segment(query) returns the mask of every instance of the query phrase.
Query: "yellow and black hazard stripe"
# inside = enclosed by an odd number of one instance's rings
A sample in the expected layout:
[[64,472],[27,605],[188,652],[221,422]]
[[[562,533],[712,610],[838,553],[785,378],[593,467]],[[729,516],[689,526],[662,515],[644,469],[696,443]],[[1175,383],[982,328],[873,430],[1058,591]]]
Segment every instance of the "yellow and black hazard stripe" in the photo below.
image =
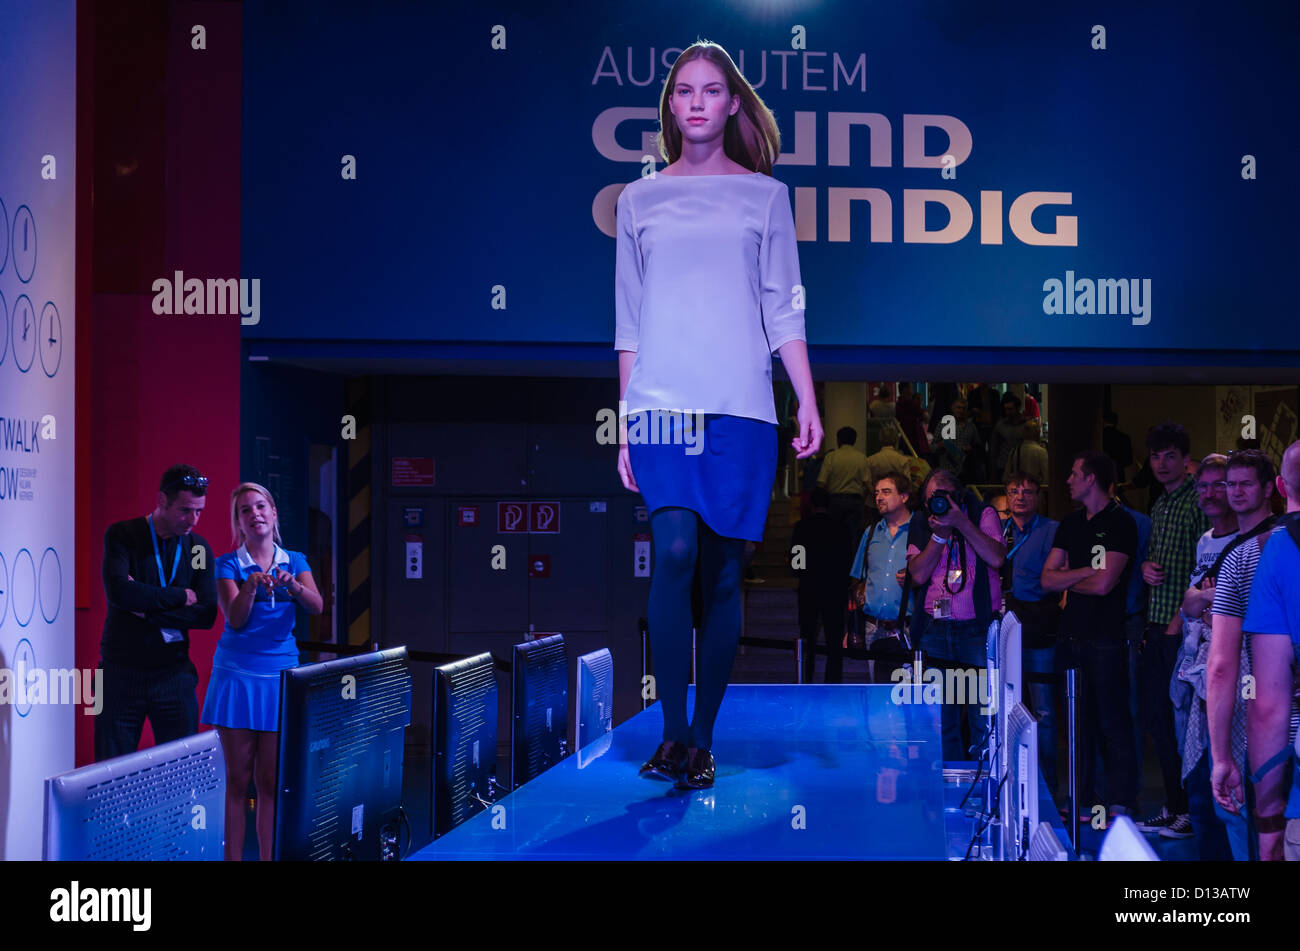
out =
[[369,645],[371,641],[371,467],[370,380],[363,378],[348,382],[348,412],[356,421],[355,438],[347,440],[347,493],[348,509],[346,598],[347,642],[352,645]]

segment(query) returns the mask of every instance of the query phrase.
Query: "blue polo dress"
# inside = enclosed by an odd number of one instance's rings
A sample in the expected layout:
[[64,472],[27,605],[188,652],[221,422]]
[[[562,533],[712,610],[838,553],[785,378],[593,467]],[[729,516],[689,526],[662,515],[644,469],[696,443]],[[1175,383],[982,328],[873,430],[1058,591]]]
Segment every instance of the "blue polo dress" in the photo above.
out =
[[[215,652],[201,720],[209,725],[274,732],[279,728],[280,671],[299,665],[299,653],[294,634],[296,604],[286,591],[277,591],[274,597],[259,587],[245,626],[238,630],[231,629],[228,618]],[[262,570],[249,555],[244,545],[236,551],[223,555],[216,562],[215,577],[232,579],[241,587],[251,573]],[[296,577],[309,569],[305,554],[285,550],[277,545],[274,554],[274,565]]]
[[628,450],[633,476],[650,513],[670,505],[694,510],[717,535],[759,542],[763,539],[776,467],[777,425],[731,414],[688,414],[648,410],[628,416]]

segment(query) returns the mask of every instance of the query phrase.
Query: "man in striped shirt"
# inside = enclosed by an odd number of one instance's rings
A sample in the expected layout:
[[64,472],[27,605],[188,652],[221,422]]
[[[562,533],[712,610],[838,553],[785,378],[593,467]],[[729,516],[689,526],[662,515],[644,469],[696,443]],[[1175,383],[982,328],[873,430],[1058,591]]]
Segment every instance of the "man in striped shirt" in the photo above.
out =
[[1253,449],[1231,455],[1226,476],[1227,501],[1238,516],[1239,542],[1226,552],[1220,567],[1211,610],[1212,626],[1206,688],[1206,712],[1208,721],[1211,780],[1216,814],[1223,821],[1234,860],[1247,861],[1257,858],[1255,834],[1250,822],[1253,792],[1243,781],[1246,763],[1246,705],[1242,695],[1247,684],[1253,682],[1250,654],[1242,636],[1242,626],[1260,553],[1275,520],[1269,515],[1275,472],[1272,460],[1264,453]]
[[1195,565],[1197,540],[1211,527],[1208,517],[1199,509],[1193,478],[1186,471],[1191,448],[1188,433],[1177,423],[1163,422],[1150,428],[1146,441],[1152,472],[1165,491],[1152,508],[1152,530],[1147,561],[1140,568],[1150,592],[1140,665],[1139,709],[1143,735],[1152,734],[1165,788],[1165,805],[1157,816],[1137,823],[1141,830],[1155,833],[1174,825],[1189,826],[1187,795],[1181,784],[1181,760],[1174,729],[1173,706],[1168,692],[1181,640],[1180,605]]

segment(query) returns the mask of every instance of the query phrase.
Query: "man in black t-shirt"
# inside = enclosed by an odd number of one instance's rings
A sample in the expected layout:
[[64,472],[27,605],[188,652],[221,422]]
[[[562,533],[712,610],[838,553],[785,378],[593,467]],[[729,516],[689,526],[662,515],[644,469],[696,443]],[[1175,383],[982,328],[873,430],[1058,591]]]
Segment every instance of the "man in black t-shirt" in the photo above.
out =
[[1068,591],[1058,630],[1069,659],[1082,672],[1080,718],[1085,730],[1078,760],[1081,764],[1080,805],[1092,818],[1092,804],[1099,801],[1094,788],[1095,754],[1099,740],[1110,787],[1106,803],[1110,813],[1136,812],[1138,787],[1134,730],[1128,699],[1128,668],[1125,635],[1126,585],[1137,555],[1137,524],[1109,494],[1115,479],[1114,462],[1102,452],[1088,451],[1075,456],[1067,483],[1072,500],[1084,506],[1062,519],[1042,573],[1043,591]]
[[189,657],[188,630],[212,628],[217,616],[214,556],[207,542],[192,531],[204,507],[207,481],[193,466],[180,465],[169,468],[162,478],[152,514],[111,524],[105,534],[103,579],[108,607],[102,638],[100,666],[103,670],[103,707],[95,723],[95,758],[98,762],[136,751],[146,717],[158,744],[198,733],[197,672]]

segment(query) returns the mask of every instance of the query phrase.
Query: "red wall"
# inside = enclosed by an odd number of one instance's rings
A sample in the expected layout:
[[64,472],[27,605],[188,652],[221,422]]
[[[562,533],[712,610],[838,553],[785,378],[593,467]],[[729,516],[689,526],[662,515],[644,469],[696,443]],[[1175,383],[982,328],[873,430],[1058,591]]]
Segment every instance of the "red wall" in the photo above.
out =
[[[151,512],[161,472],[178,461],[197,465],[210,479],[207,506],[196,528],[218,554],[230,550],[229,494],[239,479],[240,329],[238,317],[153,315],[151,282],[181,269],[189,277],[239,277],[240,181],[240,5],[221,2],[121,3],[81,1],[78,5],[76,396],[76,655],[79,668],[96,667],[106,608],[101,576],[103,534],[110,523]],[[201,704],[223,618],[211,632],[191,632],[191,657],[199,671]],[[92,718],[77,716],[76,763],[93,761]],[[207,50],[191,49],[191,28],[205,26]],[[143,746],[153,745],[147,724]]]

